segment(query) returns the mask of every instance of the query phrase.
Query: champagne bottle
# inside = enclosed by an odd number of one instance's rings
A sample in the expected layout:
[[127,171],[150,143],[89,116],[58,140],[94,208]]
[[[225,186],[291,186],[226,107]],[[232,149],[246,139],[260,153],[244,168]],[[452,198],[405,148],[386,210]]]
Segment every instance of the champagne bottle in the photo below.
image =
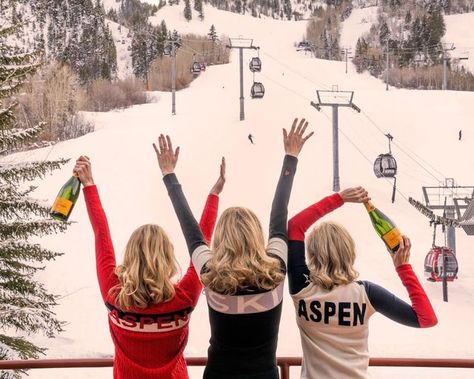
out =
[[382,212],[378,209],[370,201],[364,204],[368,212],[373,226],[377,234],[381,237],[385,244],[392,252],[396,252],[399,247],[399,241],[401,237],[401,233],[393,221]]
[[62,221],[67,221],[77,200],[79,196],[81,187],[81,183],[79,179],[76,175],[73,175],[63,186],[60,190],[57,196],[55,201],[52,206],[50,213],[51,217],[57,220]]

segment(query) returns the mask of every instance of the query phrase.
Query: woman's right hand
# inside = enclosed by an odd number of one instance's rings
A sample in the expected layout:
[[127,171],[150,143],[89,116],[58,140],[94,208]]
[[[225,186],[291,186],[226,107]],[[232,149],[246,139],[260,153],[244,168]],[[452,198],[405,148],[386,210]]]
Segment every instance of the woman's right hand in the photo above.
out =
[[360,187],[356,187],[348,188],[340,192],[339,194],[345,203],[349,202],[352,203],[365,203],[371,200],[368,194],[368,193],[363,187],[359,186]]
[[79,177],[79,179],[84,187],[94,185],[94,181],[93,180],[90,160],[85,156],[80,156],[76,161],[76,163],[73,170],[73,173]]
[[395,267],[396,268],[404,264],[410,263],[409,262],[410,252],[411,246],[411,242],[409,238],[407,236],[403,235],[400,240],[399,242],[399,246],[398,250],[394,253],[391,253],[393,262]]
[[289,133],[284,128],[283,131],[284,143],[285,153],[292,156],[297,158],[304,144],[314,133],[313,131],[305,137],[303,137],[305,131],[308,125],[305,119],[302,119],[297,127],[298,120],[299,119],[295,118]]

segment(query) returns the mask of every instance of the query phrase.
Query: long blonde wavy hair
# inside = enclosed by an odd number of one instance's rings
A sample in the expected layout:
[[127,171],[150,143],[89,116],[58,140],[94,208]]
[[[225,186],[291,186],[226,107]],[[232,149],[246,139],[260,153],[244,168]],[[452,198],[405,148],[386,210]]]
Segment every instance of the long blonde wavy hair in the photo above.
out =
[[355,261],[355,245],[354,241],[348,232],[343,226],[333,222],[323,222],[311,232],[307,240],[308,269],[309,267],[311,281],[315,284],[325,289],[330,290],[336,286],[341,285],[348,284],[354,281],[359,275],[353,266]]
[[223,294],[234,294],[240,289],[255,287],[270,290],[284,280],[284,273],[282,273],[279,260],[270,256],[266,253],[262,227],[257,217],[251,210],[241,207],[232,207],[225,210],[217,222],[212,245],[213,256],[207,263],[207,271],[201,275],[202,283],[215,292]]
[[110,294],[115,297],[115,303],[120,309],[145,308],[152,304],[163,302],[171,299],[176,292],[171,278],[177,273],[177,263],[174,254],[174,248],[164,230],[159,225],[147,224],[136,229],[130,237],[125,250],[123,263],[116,267],[115,273],[120,283],[111,289]]

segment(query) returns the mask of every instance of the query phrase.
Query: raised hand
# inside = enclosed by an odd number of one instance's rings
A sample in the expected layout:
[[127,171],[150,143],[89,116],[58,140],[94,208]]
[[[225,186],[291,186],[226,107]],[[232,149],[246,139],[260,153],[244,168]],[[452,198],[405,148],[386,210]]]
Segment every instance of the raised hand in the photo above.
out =
[[158,139],[158,148],[154,142],[153,144],[157,157],[159,166],[162,172],[163,176],[173,173],[177,163],[180,149],[178,146],[174,152],[173,150],[172,143],[170,137],[167,135],[166,137],[161,133]]
[[209,194],[213,194],[217,196],[222,192],[226,180],[225,176],[226,172],[226,162],[224,157],[222,157],[220,168],[220,175],[217,181],[212,188]]
[[359,186],[360,187],[356,187],[348,188],[340,192],[339,194],[342,198],[345,203],[349,202],[352,203],[365,203],[371,200],[368,194],[368,193],[363,187]]
[[396,268],[404,264],[409,263],[410,252],[411,246],[411,242],[409,238],[407,236],[403,235],[400,239],[399,243],[399,247],[397,251],[393,253],[390,251],[394,265]]
[[78,176],[79,179],[84,187],[92,185],[94,185],[94,181],[93,181],[91,165],[89,158],[85,156],[80,156],[76,161],[76,163],[73,169],[73,173]]
[[298,124],[298,120],[299,119],[295,118],[289,133],[283,128],[284,146],[286,154],[298,157],[299,154],[304,144],[314,133],[313,131],[305,137],[303,136],[308,125],[308,122],[304,119],[301,120],[298,126],[295,126]]

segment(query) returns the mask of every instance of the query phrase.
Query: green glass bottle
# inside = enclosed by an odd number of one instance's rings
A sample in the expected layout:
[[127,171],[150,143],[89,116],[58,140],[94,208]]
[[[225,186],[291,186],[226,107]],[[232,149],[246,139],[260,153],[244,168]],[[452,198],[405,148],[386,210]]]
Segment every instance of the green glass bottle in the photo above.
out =
[[368,212],[373,226],[376,232],[382,239],[385,244],[392,252],[396,252],[399,247],[399,242],[401,238],[401,234],[399,230],[396,226],[394,222],[382,212],[378,209],[370,201],[364,204]]
[[57,196],[55,201],[52,206],[50,213],[51,217],[57,220],[62,221],[67,221],[77,200],[79,196],[81,187],[81,183],[79,179],[76,175],[73,175],[63,186],[60,190]]

